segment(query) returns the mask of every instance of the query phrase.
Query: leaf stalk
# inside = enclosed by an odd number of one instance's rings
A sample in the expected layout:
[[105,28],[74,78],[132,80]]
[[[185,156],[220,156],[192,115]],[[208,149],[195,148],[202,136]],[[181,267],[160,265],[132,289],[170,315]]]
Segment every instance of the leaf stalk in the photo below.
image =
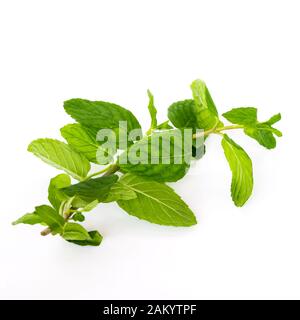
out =
[[193,139],[200,138],[198,137],[208,136],[210,134],[218,134],[222,132],[222,131],[238,129],[242,129],[245,127],[242,125],[229,125],[231,126],[226,126],[215,128],[210,129],[202,132],[193,134]]

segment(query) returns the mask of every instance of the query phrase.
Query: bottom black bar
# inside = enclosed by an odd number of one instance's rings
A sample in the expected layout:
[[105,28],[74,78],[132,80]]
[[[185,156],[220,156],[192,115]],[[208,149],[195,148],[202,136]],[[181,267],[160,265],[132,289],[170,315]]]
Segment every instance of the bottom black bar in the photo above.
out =
[[[287,310],[293,311],[290,305],[287,309],[280,301],[213,301],[209,300],[205,301],[187,300],[176,301],[172,300],[150,300],[131,301],[124,300],[108,301],[86,300],[78,301],[74,300],[70,301],[23,300],[14,301],[9,300],[5,301],[0,301],[1,319],[5,315],[13,319],[21,319],[25,317],[32,319],[41,319],[45,318],[60,319],[84,319],[88,320],[99,319],[160,319],[165,318],[172,319],[176,318],[181,319],[206,319],[218,316],[240,319],[246,317],[251,317],[264,316],[269,317],[273,315],[278,317],[281,316],[286,318],[287,314]],[[296,301],[292,301],[294,306]]]

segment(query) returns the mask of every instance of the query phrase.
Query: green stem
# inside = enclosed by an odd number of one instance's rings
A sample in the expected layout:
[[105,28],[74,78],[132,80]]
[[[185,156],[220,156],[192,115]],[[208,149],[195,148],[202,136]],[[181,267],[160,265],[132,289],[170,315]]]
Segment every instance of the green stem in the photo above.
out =
[[229,125],[231,126],[226,126],[222,127],[214,128],[198,133],[194,134],[193,137],[195,139],[201,137],[206,136],[212,133],[217,134],[221,133],[223,131],[237,129],[241,129],[245,127],[241,125]]
[[219,132],[228,130],[237,129],[241,129],[245,127],[242,125],[229,125],[231,126],[226,126],[218,128],[215,129],[215,132]]
[[85,181],[91,179],[91,178],[99,175],[103,173],[104,173],[110,169],[111,165],[110,165],[105,168],[92,174],[91,174],[84,179],[82,180]]
[[[74,213],[78,211],[77,210],[69,209],[68,211],[63,214],[65,221],[68,222]],[[44,236],[45,236],[49,235],[52,231],[50,227],[49,227],[45,228],[45,229],[41,231],[41,235]]]
[[108,176],[118,171],[119,170],[119,166],[116,164],[112,164],[101,170],[90,175],[86,177],[83,181],[86,181],[92,178],[93,177],[97,176],[103,173],[104,173],[103,176]]
[[120,168],[117,164],[114,164],[110,165],[108,169],[103,175],[104,176],[109,176],[113,174],[119,170]]
[[42,231],[41,230],[41,235],[44,236],[46,236],[52,232],[50,228],[48,226],[47,228]]
[[152,126],[146,133],[147,137],[148,136],[152,133],[153,129]]

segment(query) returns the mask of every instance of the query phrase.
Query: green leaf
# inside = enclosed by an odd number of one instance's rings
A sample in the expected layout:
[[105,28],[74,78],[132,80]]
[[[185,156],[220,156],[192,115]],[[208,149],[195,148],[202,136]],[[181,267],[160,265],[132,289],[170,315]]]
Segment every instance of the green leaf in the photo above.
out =
[[90,202],[90,200],[86,201],[82,199],[78,196],[74,196],[73,200],[72,201],[72,207],[75,208],[83,208],[89,204]]
[[89,239],[85,240],[68,240],[69,242],[82,246],[99,246],[101,243],[103,238],[102,238],[101,234],[97,231],[90,231],[88,233],[90,237]]
[[244,205],[249,198],[252,192],[253,188],[253,181],[252,162],[250,158],[247,154],[242,148],[226,135],[223,136],[222,142],[222,146],[224,150],[225,156],[229,164],[230,168],[232,172],[231,193],[232,198],[236,206],[240,207]]
[[107,197],[104,202],[113,202],[119,200],[128,200],[133,199],[137,197],[136,193],[132,190],[123,185],[122,183],[116,182],[112,187]]
[[14,225],[21,224],[28,224],[30,225],[41,224],[43,223],[42,219],[35,213],[29,213],[24,215],[12,223]]
[[168,109],[168,117],[172,123],[176,128],[191,128],[195,131],[198,127],[198,123],[197,121],[195,104],[194,100],[188,99],[190,100],[185,100],[176,102],[171,105]]
[[251,126],[245,127],[244,131],[246,135],[247,135],[254,139],[261,145],[268,149],[272,149],[276,147],[276,140],[274,136],[275,135],[281,138],[282,134],[279,130],[271,126],[281,119],[281,114],[277,114],[273,116],[267,121],[265,122],[257,122],[255,125]]
[[[71,147],[73,149],[77,152],[82,154],[90,161],[97,164],[103,164],[98,162],[97,157],[97,152],[101,147],[100,143],[96,141],[96,135],[92,135],[90,131],[86,130],[84,127],[79,124],[69,124],[62,128],[61,129],[61,133]],[[107,154],[106,150],[102,151]],[[113,159],[113,157],[110,158]]]
[[271,117],[268,121],[264,122],[259,122],[257,119],[257,109],[252,107],[242,107],[240,108],[235,108],[223,114],[226,119],[232,123],[244,126],[244,130],[245,134],[254,139],[261,145],[268,149],[272,149],[276,147],[276,140],[274,134],[280,138],[283,134],[277,129],[271,126],[281,119],[281,115],[277,114]]
[[75,213],[72,217],[72,220],[82,222],[85,220],[85,216],[80,212]]
[[195,80],[191,85],[191,87],[195,104],[195,109],[198,129],[199,128],[207,130],[218,126],[220,122],[218,117],[218,113],[215,105],[207,88],[205,83],[201,80]]
[[217,127],[222,125],[218,117],[218,113],[216,107],[204,82],[200,80],[195,80],[191,86],[193,94],[194,100],[190,99],[176,102],[171,105],[168,110],[168,117],[174,126],[178,128],[191,128],[195,131],[197,128],[207,130],[212,128],[216,126]]
[[87,232],[84,227],[76,223],[68,222],[70,223],[66,223],[62,236],[64,239],[72,243],[83,246],[91,245],[92,246],[99,246],[102,240],[102,236],[100,235],[98,231],[95,231]]
[[83,182],[78,183],[62,189],[63,192],[69,196],[77,196],[84,201],[88,203],[93,202],[91,201],[97,200],[100,202],[106,199],[110,190],[112,186],[118,179],[118,175],[113,175],[109,176],[106,176],[88,180]]
[[62,237],[66,240],[89,240],[90,238],[90,236],[88,232],[86,231],[84,227],[83,227],[79,224],[71,222],[67,222],[69,223],[66,223],[63,230]]
[[59,189],[70,186],[71,182],[71,181],[70,177],[66,174],[60,174],[50,180],[50,183],[48,189],[48,199],[54,208],[58,211],[62,202],[68,199],[68,197]]
[[35,208],[35,212],[41,219],[45,224],[49,226],[52,231],[60,233],[62,230],[65,223],[65,221],[63,217],[57,213],[58,212],[51,207],[46,205],[42,205]]
[[264,126],[266,131],[269,131],[276,135],[278,137],[282,137],[282,132],[277,129],[271,126],[281,120],[281,115],[280,113],[271,117],[268,121],[261,123],[258,124],[258,127],[262,127]]
[[244,130],[245,134],[254,139],[261,145],[268,149],[272,149],[276,147],[276,140],[274,136],[274,134],[279,137],[281,137],[282,133],[278,130],[265,123],[258,123],[256,126],[252,127],[246,127]]
[[273,116],[267,121],[264,123],[266,124],[270,126],[271,126],[281,120],[281,114],[279,113]]
[[255,127],[251,127],[247,128],[244,129],[245,134],[254,139],[261,145],[268,149],[272,149],[276,147],[276,140],[271,131],[269,126],[261,124],[260,124]]
[[275,128],[271,127],[269,127],[269,131],[270,131],[278,137],[282,137],[282,132]]
[[172,226],[191,226],[197,223],[196,219],[193,213],[178,195],[169,187],[163,184],[138,176],[127,174],[120,178],[119,182],[129,189],[135,192],[137,196],[136,198],[128,200],[121,200],[117,201],[118,205],[128,213],[139,218],[156,224]]
[[253,107],[242,107],[240,108],[235,108],[223,114],[224,119],[225,118],[229,121],[234,124],[244,125],[248,126],[255,125],[257,122],[257,109]]
[[83,155],[79,154],[72,149],[66,144],[60,141],[46,138],[47,139],[39,139],[34,141],[29,145],[28,150],[45,162],[49,164],[58,169],[63,170],[77,180],[81,180],[86,177],[90,169],[90,163]]
[[147,92],[148,93],[149,101],[148,108],[150,115],[151,119],[151,123],[150,130],[153,129],[155,129],[157,126],[157,121],[156,114],[157,116],[157,111],[154,105],[154,98],[149,89]]
[[127,126],[128,132],[134,129],[140,129],[141,127],[138,121],[134,115],[128,110],[118,105],[112,103],[100,101],[92,101],[81,99],[72,99],[64,102],[64,107],[66,112],[74,119],[81,124],[85,126],[90,127],[97,130],[110,128],[111,129],[119,129],[119,121],[127,121]]
[[171,130],[158,132],[154,132],[149,136],[147,136],[133,145],[126,151],[119,156],[118,163],[123,172],[129,172],[148,177],[150,177],[154,180],[163,182],[168,181],[176,181],[182,178],[188,170],[192,155],[192,139],[185,139],[185,141],[181,130]]
[[168,120],[164,122],[158,125],[157,125],[156,129],[159,130],[165,130],[172,129],[174,128],[170,125],[169,124],[169,120]]
[[194,100],[196,105],[201,105],[202,108],[208,109],[216,116],[218,116],[218,112],[216,107],[213,101],[209,91],[204,81],[197,79],[198,80],[193,81],[191,85],[191,87],[193,94]]
[[99,201],[97,200],[95,200],[89,203],[80,210],[83,212],[88,212],[93,210],[99,203]]

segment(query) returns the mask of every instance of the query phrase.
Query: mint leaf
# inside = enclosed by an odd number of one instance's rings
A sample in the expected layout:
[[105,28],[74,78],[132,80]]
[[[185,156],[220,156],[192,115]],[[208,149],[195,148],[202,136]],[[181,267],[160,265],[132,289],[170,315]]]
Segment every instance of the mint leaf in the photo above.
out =
[[232,172],[231,193],[232,198],[236,206],[240,207],[244,205],[249,198],[252,192],[253,188],[253,181],[252,162],[248,155],[242,148],[226,135],[223,136],[222,142],[222,146],[227,160],[229,164],[230,168]]
[[88,212],[93,210],[99,203],[99,201],[97,200],[95,200],[91,202],[84,206],[80,211],[84,212]]
[[128,200],[136,198],[137,196],[135,192],[122,184],[123,183],[116,182],[112,187],[107,197],[104,202],[113,202],[119,200]]
[[273,116],[267,121],[264,123],[266,124],[270,126],[271,126],[281,120],[281,114],[279,113]]
[[97,246],[101,244],[102,238],[98,231],[95,231],[87,232],[84,227],[76,223],[75,223],[70,222],[65,225],[62,236],[64,239],[72,243],[83,246],[89,245],[93,246]]
[[93,210],[99,203],[98,200],[95,200],[89,203],[87,203],[79,198],[77,197],[76,199],[76,196],[72,203],[73,207],[76,207],[80,202],[80,207],[83,207],[80,209],[72,215],[72,220],[77,221],[83,222],[85,219],[84,215],[81,213],[85,212],[89,212]]
[[85,229],[84,227],[83,227],[79,224],[71,222],[67,222],[69,223],[66,223],[63,230],[62,237],[66,240],[86,240],[90,239],[90,237],[88,233]]
[[48,200],[57,211],[59,210],[60,206],[63,201],[68,199],[68,198],[60,189],[71,185],[71,181],[70,177],[66,174],[60,174],[50,180],[50,183],[48,189]]
[[192,82],[191,87],[195,104],[195,109],[198,129],[199,128],[206,130],[213,128],[219,125],[220,122],[218,117],[218,113],[215,105],[207,88],[205,83],[201,80],[196,80]]
[[28,147],[28,151],[32,153],[48,164],[49,164],[58,169],[63,170],[77,180],[81,180],[86,177],[90,169],[90,164],[86,158],[82,155],[76,152],[72,149],[66,144],[60,141],[46,138],[47,139],[39,139],[32,142]]
[[[73,149],[77,152],[82,154],[90,161],[97,164],[107,164],[107,161],[104,163],[101,162],[99,163],[97,157],[97,152],[101,147],[100,143],[96,141],[96,135],[92,135],[90,131],[86,130],[84,127],[79,124],[69,124],[62,128],[61,129],[61,133],[71,147]],[[106,149],[102,151],[107,155]],[[111,162],[113,158],[111,155]]]
[[154,98],[149,89],[147,92],[148,93],[149,101],[148,108],[151,118],[151,123],[150,130],[153,129],[155,129],[157,126],[157,118],[156,120],[157,111],[154,105]]
[[97,231],[90,231],[88,233],[90,237],[89,239],[83,240],[68,240],[69,242],[82,246],[99,246],[101,243],[103,238],[102,238],[101,234]]
[[80,212],[75,213],[72,217],[72,220],[82,222],[85,220],[85,216]]
[[77,196],[84,201],[88,203],[95,201],[93,200],[97,200],[100,202],[106,199],[110,190],[112,186],[118,179],[118,175],[110,175],[112,176],[101,177],[89,180],[72,185],[66,188],[61,189],[65,194],[71,197],[73,196]]
[[[192,142],[190,138],[185,141],[181,131],[179,130],[167,130],[169,131],[154,132],[149,136],[147,136],[133,145],[126,151],[119,156],[118,163],[123,172],[129,172],[148,177],[150,177],[154,180],[164,182],[168,181],[170,182],[179,180],[185,175],[189,168],[189,164],[192,157]],[[169,146],[169,149],[165,146]]]
[[[71,202],[73,208],[83,208],[88,205],[91,201],[89,199],[86,201],[82,199],[78,196],[73,196],[72,204]],[[63,189],[62,192],[64,192]]]
[[266,122],[259,122],[257,119],[257,109],[252,107],[242,107],[240,108],[235,108],[223,114],[226,119],[232,123],[244,126],[244,130],[245,134],[254,139],[261,145],[268,149],[272,149],[276,147],[276,140],[274,134],[280,138],[283,134],[277,129],[271,126],[281,119],[281,115],[277,114],[272,117]]
[[218,112],[216,107],[213,101],[209,91],[204,81],[198,79],[194,81],[193,81],[191,85],[191,87],[193,94],[194,100],[196,105],[200,105],[202,108],[210,110],[210,112],[216,116],[218,116]]
[[248,126],[255,125],[257,122],[257,109],[253,107],[242,107],[240,108],[235,108],[223,114],[224,119],[225,118],[229,121],[234,124],[244,125]]
[[170,125],[169,124],[169,120],[168,120],[164,122],[158,125],[157,125],[156,129],[159,130],[163,130],[172,129],[174,128]]
[[118,105],[112,103],[100,101],[92,101],[81,99],[72,99],[64,102],[64,107],[66,112],[74,119],[81,124],[85,126],[90,127],[97,130],[110,128],[111,129],[119,129],[119,121],[127,121],[127,126],[128,132],[134,129],[140,129],[141,127],[138,121],[134,115],[128,110]]
[[190,100],[185,100],[176,102],[171,105],[168,109],[168,117],[172,123],[176,128],[192,128],[194,131],[198,128],[197,113],[194,100],[188,99]]
[[195,80],[191,86],[193,94],[194,100],[189,99],[181,101],[176,102],[171,105],[168,110],[168,117],[174,126],[178,128],[191,128],[195,131],[198,127],[200,129],[208,130],[214,127],[222,125],[218,117],[218,113],[216,107],[204,82],[200,80]]
[[35,212],[45,224],[49,226],[49,227],[53,232],[58,233],[62,232],[65,221],[63,217],[57,213],[58,212],[51,207],[46,205],[42,205],[35,208]]
[[254,139],[261,145],[268,149],[272,149],[276,147],[276,140],[271,131],[269,131],[269,126],[261,124],[260,124],[255,127],[251,127],[247,128],[244,129],[245,134]]
[[260,122],[252,126],[246,127],[244,129],[245,134],[254,139],[261,145],[268,149],[272,149],[276,147],[276,140],[274,136],[275,135],[281,138],[282,134],[282,133],[271,125],[273,124],[280,120],[281,118],[280,114],[277,114],[269,119],[268,121],[260,123]]
[[139,218],[156,224],[174,226],[190,226],[197,223],[196,219],[193,213],[178,195],[169,187],[163,184],[138,176],[127,174],[122,177],[119,181],[125,187],[135,192],[137,196],[136,198],[128,200],[117,200],[118,205],[128,213]]
[[30,224],[28,225],[42,224],[43,222],[43,220],[35,213],[29,213],[24,215],[12,223],[14,225],[21,224]]

